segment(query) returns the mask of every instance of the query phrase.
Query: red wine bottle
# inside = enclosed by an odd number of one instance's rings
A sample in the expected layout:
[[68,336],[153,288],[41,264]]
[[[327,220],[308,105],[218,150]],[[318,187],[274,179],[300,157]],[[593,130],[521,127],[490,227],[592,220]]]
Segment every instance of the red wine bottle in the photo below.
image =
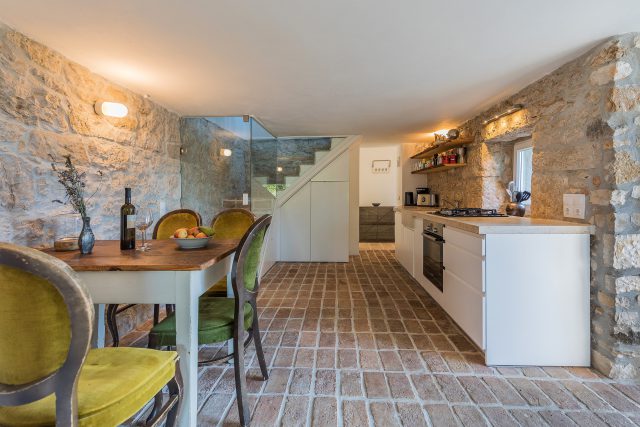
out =
[[131,188],[125,188],[125,203],[121,208],[120,240],[120,250],[126,250],[135,249],[135,232],[136,212],[136,208],[131,202]]

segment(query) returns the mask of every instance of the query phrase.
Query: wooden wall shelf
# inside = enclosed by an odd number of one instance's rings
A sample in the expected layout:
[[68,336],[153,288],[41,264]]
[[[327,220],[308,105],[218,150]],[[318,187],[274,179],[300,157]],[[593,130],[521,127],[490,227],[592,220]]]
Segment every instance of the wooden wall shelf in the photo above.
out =
[[425,174],[444,171],[461,167],[466,166],[466,164],[464,163],[460,163],[456,164],[445,164],[410,172],[413,174]]
[[411,155],[411,159],[421,159],[433,157],[433,155],[441,153],[447,151],[451,149],[456,148],[467,145],[474,142],[474,140],[468,139],[462,139],[460,140],[455,140],[449,141],[439,145],[436,147],[432,147],[422,151],[412,156]]

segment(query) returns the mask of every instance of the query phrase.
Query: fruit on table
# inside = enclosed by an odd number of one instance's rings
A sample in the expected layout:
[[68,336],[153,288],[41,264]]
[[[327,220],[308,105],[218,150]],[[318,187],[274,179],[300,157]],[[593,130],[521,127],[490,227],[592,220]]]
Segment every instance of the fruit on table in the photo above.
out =
[[188,230],[185,228],[178,228],[174,233],[174,237],[177,238],[187,238],[188,234]]
[[213,235],[213,230],[209,227],[193,227],[188,229],[186,228],[181,228],[177,229],[174,233],[174,238],[179,238],[183,239],[185,238],[189,239],[194,238],[207,238]]

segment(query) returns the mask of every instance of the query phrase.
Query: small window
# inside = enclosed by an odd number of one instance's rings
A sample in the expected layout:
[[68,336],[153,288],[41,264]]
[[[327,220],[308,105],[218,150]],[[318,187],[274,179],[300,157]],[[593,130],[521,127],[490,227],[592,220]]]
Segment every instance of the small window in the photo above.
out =
[[[526,191],[531,192],[532,167],[533,167],[532,160],[533,151],[532,140],[525,140],[515,144],[514,149],[514,178],[516,191]],[[529,205],[532,201],[529,199],[523,203]]]

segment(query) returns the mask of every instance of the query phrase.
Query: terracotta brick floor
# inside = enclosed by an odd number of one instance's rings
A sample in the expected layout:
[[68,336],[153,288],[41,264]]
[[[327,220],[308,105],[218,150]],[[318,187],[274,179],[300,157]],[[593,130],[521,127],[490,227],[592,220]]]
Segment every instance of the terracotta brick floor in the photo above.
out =
[[[279,263],[264,277],[259,304],[261,308],[260,320],[270,377],[266,382],[260,381],[253,345],[249,348],[246,360],[249,367],[248,378],[253,426],[343,426],[417,426],[540,425],[626,426],[640,424],[640,385],[610,381],[594,371],[586,368],[513,367],[495,368],[484,366],[482,355],[443,311],[396,261],[389,245],[376,249],[363,250],[347,264],[317,263]],[[201,368],[199,380],[199,424],[204,426],[237,425],[238,416],[235,401],[232,365]],[[201,352],[210,353],[225,350],[218,347],[206,347]]]

